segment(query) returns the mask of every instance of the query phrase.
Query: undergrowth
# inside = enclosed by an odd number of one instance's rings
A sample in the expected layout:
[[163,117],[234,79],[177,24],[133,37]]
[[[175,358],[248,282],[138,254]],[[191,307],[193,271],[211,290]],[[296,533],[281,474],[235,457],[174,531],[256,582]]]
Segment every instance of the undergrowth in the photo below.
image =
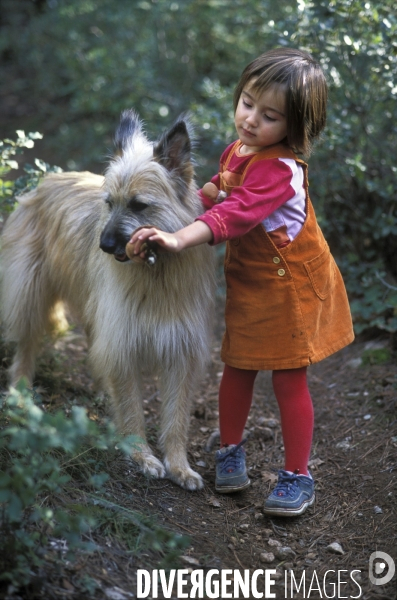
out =
[[13,389],[1,399],[0,410],[0,585],[7,585],[15,590],[29,585],[52,551],[56,551],[57,561],[74,560],[76,553],[89,553],[102,551],[95,539],[105,535],[124,547],[126,551],[136,553],[146,547],[158,553],[160,562],[165,565],[170,564],[188,543],[188,539],[157,526],[150,517],[140,514],[115,502],[107,487],[111,482],[109,467],[115,460],[126,460],[137,440],[134,436],[124,437],[117,435],[111,423],[101,426],[89,419],[84,408],[74,405],[68,418],[61,410],[55,413],[47,412],[38,405],[37,399],[24,384],[17,389]]

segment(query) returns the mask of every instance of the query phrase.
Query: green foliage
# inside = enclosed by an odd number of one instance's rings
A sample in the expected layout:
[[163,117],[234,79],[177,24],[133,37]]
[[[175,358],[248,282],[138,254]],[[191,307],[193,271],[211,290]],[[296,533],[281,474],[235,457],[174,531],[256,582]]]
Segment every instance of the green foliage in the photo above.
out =
[[342,272],[344,272],[348,293],[351,299],[350,305],[356,333],[360,333],[371,328],[378,329],[392,333],[397,332],[397,287],[386,280],[392,278],[382,271],[383,266],[380,260],[370,263],[360,263],[358,256],[348,256],[341,263]]
[[[395,182],[397,170],[393,156],[395,152],[397,105],[397,20],[394,3],[389,1],[378,3],[350,0],[325,3],[306,3],[299,28],[293,38],[300,45],[306,45],[311,37],[309,49],[313,50],[328,75],[330,90],[328,125],[324,138],[324,142],[313,157],[312,166],[315,172],[311,182],[315,188],[314,199],[321,213],[326,236],[340,257],[354,256],[351,266],[356,265],[360,273],[364,264],[369,269],[365,280],[371,279],[375,270],[387,272],[397,279],[397,198]],[[365,283],[361,291],[368,297]],[[383,289],[379,282],[374,282],[376,288]],[[355,280],[359,279],[362,274],[356,273]],[[380,300],[382,291],[377,296]]]
[[0,223],[1,221],[1,212],[6,213],[12,211],[15,205],[15,195],[17,195],[30,190],[37,186],[41,178],[48,172],[58,172],[62,170],[58,167],[51,167],[43,161],[37,158],[34,161],[35,167],[25,163],[23,169],[25,175],[20,176],[15,179],[3,179],[7,176],[10,177],[10,171],[19,169],[19,165],[15,157],[22,154],[25,148],[30,149],[34,147],[34,141],[38,139],[42,139],[43,136],[38,132],[25,134],[23,130],[18,130],[16,140],[6,139],[0,141]]
[[102,534],[113,537],[122,542],[131,551],[136,551],[140,548],[148,548],[161,554],[160,566],[164,568],[173,566],[181,551],[187,547],[190,542],[188,537],[174,533],[156,525],[150,516],[144,516],[134,511],[103,498],[92,495],[86,498],[93,503],[96,508],[93,513]]
[[[7,397],[2,400],[0,413],[0,581],[7,581],[17,588],[28,584],[52,547],[59,548],[60,557],[65,553],[70,560],[76,550],[91,551],[97,549],[93,542],[84,541],[84,533],[103,528],[119,536],[121,543],[125,542],[128,548],[135,551],[143,545],[161,553],[166,561],[171,560],[186,546],[186,538],[167,531],[149,522],[148,518],[103,499],[109,474],[105,469],[110,456],[120,452],[129,456],[136,438],[118,436],[111,425],[101,428],[87,416],[85,408],[74,406],[68,419],[62,411],[52,414],[41,409],[27,388],[22,385],[18,390],[12,389]],[[84,500],[59,503],[58,499],[67,497],[67,493],[73,491],[78,469],[83,475],[79,488],[74,490]],[[91,460],[94,452],[97,460]]]
[[[307,49],[320,61],[329,81],[328,125],[310,160],[311,195],[322,227],[343,269],[353,303],[364,301],[362,309],[353,304],[357,331],[373,326],[379,315],[380,322],[388,321],[389,330],[396,331],[394,321],[389,321],[390,303],[395,311],[394,296],[387,294],[385,306],[381,307],[385,286],[373,276],[373,272],[387,273],[387,282],[397,285],[397,208],[395,150],[397,127],[397,20],[394,0],[363,2],[359,0],[231,0],[174,0],[121,1],[103,0],[53,0],[35,12],[27,0],[17,4],[8,3],[4,18],[2,49],[10,59],[4,72],[5,87],[12,97],[17,96],[32,107],[31,125],[45,132],[47,151],[70,168],[92,167],[111,145],[114,128],[121,110],[133,106],[146,121],[150,135],[156,135],[181,112],[191,110],[198,138],[197,167],[199,183],[206,180],[216,171],[219,154],[235,135],[232,116],[232,92],[243,67],[261,52],[273,47],[286,45]],[[366,284],[371,278],[377,291],[371,292]],[[367,305],[370,318],[364,317]]]
[[364,351],[362,357],[362,363],[364,366],[373,365],[377,365],[384,364],[390,361],[391,357],[391,352],[389,348],[379,348],[377,349],[369,349]]

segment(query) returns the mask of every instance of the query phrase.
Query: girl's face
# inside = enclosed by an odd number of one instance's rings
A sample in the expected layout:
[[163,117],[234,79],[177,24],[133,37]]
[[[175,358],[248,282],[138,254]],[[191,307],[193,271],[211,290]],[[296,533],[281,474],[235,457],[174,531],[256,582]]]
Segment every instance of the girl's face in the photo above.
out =
[[243,154],[258,152],[267,147],[280,142],[286,138],[287,132],[287,123],[285,113],[286,96],[284,88],[276,84],[270,88],[261,93],[252,89],[252,82],[249,82],[242,92],[239,101],[235,114],[235,125],[239,139],[242,143],[240,150]]

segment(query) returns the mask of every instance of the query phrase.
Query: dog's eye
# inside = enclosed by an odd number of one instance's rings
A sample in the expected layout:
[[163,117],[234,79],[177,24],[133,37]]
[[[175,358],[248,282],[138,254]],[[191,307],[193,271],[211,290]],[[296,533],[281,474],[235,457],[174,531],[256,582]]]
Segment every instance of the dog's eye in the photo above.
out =
[[144,210],[148,207],[148,204],[138,200],[134,198],[130,200],[129,199],[128,206],[133,212],[140,212]]
[[110,209],[113,208],[113,202],[111,198],[109,197],[108,196],[105,200],[105,202],[109,207]]

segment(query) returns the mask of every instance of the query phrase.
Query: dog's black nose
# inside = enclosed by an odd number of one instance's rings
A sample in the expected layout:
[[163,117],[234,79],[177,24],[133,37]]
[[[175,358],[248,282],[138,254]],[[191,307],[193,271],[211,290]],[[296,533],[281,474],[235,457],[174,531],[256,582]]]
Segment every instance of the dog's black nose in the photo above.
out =
[[110,254],[114,254],[116,252],[117,246],[118,245],[115,236],[105,230],[105,231],[102,232],[100,239],[100,249],[105,252]]

